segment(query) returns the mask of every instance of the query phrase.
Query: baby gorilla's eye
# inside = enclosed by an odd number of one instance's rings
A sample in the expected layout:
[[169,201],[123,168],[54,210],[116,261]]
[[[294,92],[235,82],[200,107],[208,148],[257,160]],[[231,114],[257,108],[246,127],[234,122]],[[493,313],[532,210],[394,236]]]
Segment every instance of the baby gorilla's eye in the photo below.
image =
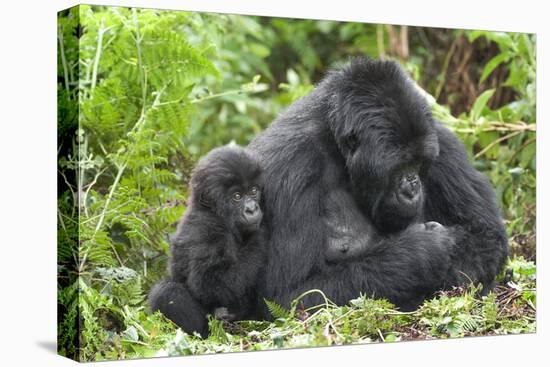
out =
[[235,192],[233,195],[233,200],[238,201],[240,201],[242,198],[242,194],[238,192]]
[[257,195],[259,190],[258,189],[256,186],[253,186],[250,191],[250,193],[252,196],[256,196]]

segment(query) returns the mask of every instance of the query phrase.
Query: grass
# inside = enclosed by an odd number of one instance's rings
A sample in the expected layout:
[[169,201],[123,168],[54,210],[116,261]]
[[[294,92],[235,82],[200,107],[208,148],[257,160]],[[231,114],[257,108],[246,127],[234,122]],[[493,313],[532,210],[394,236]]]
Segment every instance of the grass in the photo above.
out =
[[[338,307],[329,301],[313,310],[305,310],[299,307],[297,299],[289,311],[270,301],[268,306],[274,317],[274,321],[243,321],[231,323],[209,318],[210,336],[204,340],[198,335],[187,335],[159,313],[148,314],[143,306],[133,308],[126,305],[122,311],[107,318],[109,306],[102,307],[103,315],[99,321],[105,331],[101,342],[84,344],[81,356],[85,359],[119,359],[265,350],[272,349],[404,341],[491,335],[530,333],[536,331],[536,265],[519,257],[509,261],[494,290],[485,296],[479,296],[478,290],[473,286],[442,292],[432,299],[425,301],[420,308],[412,312],[401,312],[386,300],[375,300],[362,296],[349,302],[346,306]],[[120,319],[118,328],[114,327],[113,319]]]

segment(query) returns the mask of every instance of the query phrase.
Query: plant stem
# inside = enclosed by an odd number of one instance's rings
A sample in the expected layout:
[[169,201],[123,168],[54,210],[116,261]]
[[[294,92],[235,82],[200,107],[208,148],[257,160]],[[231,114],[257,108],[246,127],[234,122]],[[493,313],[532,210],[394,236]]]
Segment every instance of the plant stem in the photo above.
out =
[[384,29],[382,25],[377,25],[376,29],[377,43],[379,58],[384,59],[386,55],[385,56],[384,36]]
[[62,65],[64,70],[64,74],[65,90],[66,88],[68,94],[68,98],[70,99],[69,78],[68,68],[66,59],[65,55],[64,44],[63,32],[59,26],[58,28],[59,53],[61,58]]
[[[490,126],[482,129],[481,131],[484,132],[496,131],[501,132],[529,131],[536,132],[536,124],[527,124],[523,122],[509,123],[493,122],[489,122]],[[479,130],[472,128],[457,128],[453,131],[460,133],[475,133]]]
[[517,149],[509,160],[509,162],[513,161],[515,158],[524,148],[533,143],[536,142],[536,138],[534,137],[525,142]]
[[203,101],[217,98],[229,95],[234,95],[246,93],[241,89],[237,90],[232,90],[216,94],[213,94],[205,97],[194,99],[189,102],[193,104],[203,102]]
[[[99,176],[105,172],[107,168],[105,168],[97,172],[93,179],[91,183],[86,186],[88,186],[84,192],[82,201],[85,203],[87,199],[89,193],[92,187],[96,184],[99,177]],[[84,204],[85,214],[87,218],[88,215],[87,208]]]
[[[123,164],[117,166],[118,168],[117,174],[109,192],[102,211],[93,233],[89,241],[93,241],[97,233],[103,224],[107,211],[123,173],[127,166],[133,149],[131,148],[127,153],[127,154]],[[144,124],[146,113],[145,106],[142,110],[140,117],[134,126],[130,131],[139,131]],[[151,108],[155,108],[157,106],[165,87],[163,87],[157,94],[154,102]],[[79,272],[83,271],[89,252],[87,251],[84,255],[79,266]],[[112,242],[110,245],[117,259],[121,266],[124,264],[120,258]]]
[[142,97],[143,103],[142,108],[145,108],[146,98],[146,78],[144,69],[143,65],[141,45],[142,37],[140,33],[138,20],[137,16],[137,12],[135,8],[132,8],[132,13],[134,22],[135,30],[136,35],[134,39],[136,44],[137,56],[138,70],[140,78],[140,83],[142,91]]
[[437,101],[440,95],[444,85],[446,78],[447,71],[449,66],[452,55],[453,55],[458,44],[458,42],[462,35],[461,31],[454,40],[450,47],[449,51],[448,52],[445,57],[444,62],[442,69],[441,75],[441,79],[436,88],[434,95],[435,100]]
[[[118,184],[127,165],[127,161],[118,167],[118,171],[114,181],[108,194],[101,214],[95,228],[92,236],[89,241],[91,242],[94,240],[95,236],[103,224],[107,210],[112,199],[114,195],[115,190]],[[80,263],[79,268],[79,274],[83,271],[89,252],[88,250],[84,255]],[[123,265],[123,263],[117,253],[112,244],[111,244],[114,252],[120,264]]]
[[94,60],[92,76],[91,85],[91,93],[94,90],[97,82],[97,78],[98,68],[102,50],[103,37],[105,30],[104,26],[105,24],[105,19],[104,16],[101,20],[101,24],[99,29],[98,32],[98,38],[96,52]]
[[515,131],[496,140],[492,142],[474,156],[475,160],[476,159],[480,157],[488,151],[494,146],[521,133],[523,132],[521,131]]

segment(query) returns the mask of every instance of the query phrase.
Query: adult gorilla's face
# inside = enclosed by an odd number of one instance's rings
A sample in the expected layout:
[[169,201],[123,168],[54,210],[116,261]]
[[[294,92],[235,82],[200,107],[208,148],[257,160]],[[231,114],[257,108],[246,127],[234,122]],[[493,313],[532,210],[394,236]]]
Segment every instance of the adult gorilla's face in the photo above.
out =
[[347,146],[345,156],[346,164],[354,192],[360,199],[375,224],[383,231],[396,231],[404,228],[416,218],[421,217],[424,200],[423,182],[426,177],[431,163],[437,155],[439,147],[436,133],[428,132],[422,135],[410,136],[402,133],[399,128],[388,119],[382,116],[365,121],[361,129],[345,138]]
[[[425,178],[431,164],[439,154],[439,145],[430,110],[424,98],[419,94],[414,86],[398,68],[392,73],[379,74],[375,67],[369,75],[359,75],[351,80],[342,81],[340,93],[333,94],[334,107],[330,117],[333,134],[345,162],[353,190],[363,208],[380,230],[390,232],[402,229],[422,215],[423,200],[424,192],[422,183]],[[365,82],[360,85],[357,81]]]

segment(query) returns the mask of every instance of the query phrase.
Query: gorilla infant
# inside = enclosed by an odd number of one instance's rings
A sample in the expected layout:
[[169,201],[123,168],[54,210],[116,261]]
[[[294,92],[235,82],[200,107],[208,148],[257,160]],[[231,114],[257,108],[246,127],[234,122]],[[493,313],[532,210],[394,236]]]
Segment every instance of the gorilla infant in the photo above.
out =
[[190,204],[178,227],[171,245],[170,276],[154,286],[149,295],[150,309],[160,311],[188,333],[196,331],[204,337],[208,334],[207,313],[213,314],[217,317],[232,320],[254,317],[256,310],[256,281],[258,272],[264,261],[261,198],[261,167],[248,151],[240,147],[228,145],[214,150],[200,160],[192,175],[190,189]]

